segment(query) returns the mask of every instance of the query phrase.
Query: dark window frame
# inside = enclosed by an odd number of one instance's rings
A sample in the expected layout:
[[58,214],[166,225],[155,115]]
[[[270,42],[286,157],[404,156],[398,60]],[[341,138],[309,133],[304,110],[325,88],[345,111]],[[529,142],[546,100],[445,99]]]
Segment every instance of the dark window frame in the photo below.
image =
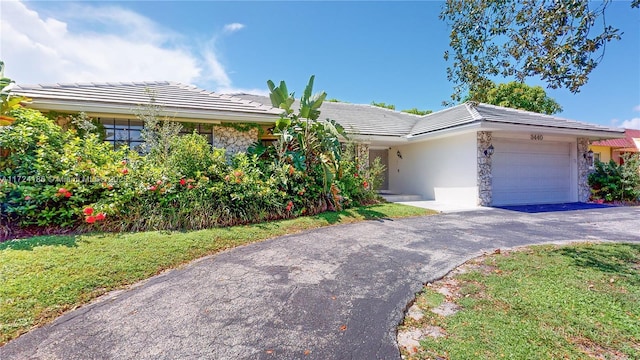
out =
[[[105,134],[105,142],[111,143],[115,149],[126,144],[131,150],[141,145],[145,142],[141,139],[141,132],[144,126],[142,121],[135,119],[105,118],[97,118],[104,128]],[[205,136],[209,144],[213,144],[215,137],[215,133],[214,129],[215,125],[202,123],[190,123],[194,126],[183,127],[180,132],[179,136],[193,133],[194,129],[199,134]],[[126,136],[121,137],[117,134],[126,134]],[[132,136],[132,133],[137,133],[137,136]],[[108,136],[111,131],[112,135]]]

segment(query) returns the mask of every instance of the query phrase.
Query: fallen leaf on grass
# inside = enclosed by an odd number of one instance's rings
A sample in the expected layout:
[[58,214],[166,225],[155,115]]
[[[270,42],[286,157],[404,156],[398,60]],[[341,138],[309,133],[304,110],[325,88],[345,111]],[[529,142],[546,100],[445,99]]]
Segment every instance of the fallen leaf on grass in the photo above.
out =
[[304,351],[304,354],[305,356],[310,354],[312,352],[308,349]]
[[347,327],[346,325],[342,325],[340,328],[340,331],[344,331],[348,328]]

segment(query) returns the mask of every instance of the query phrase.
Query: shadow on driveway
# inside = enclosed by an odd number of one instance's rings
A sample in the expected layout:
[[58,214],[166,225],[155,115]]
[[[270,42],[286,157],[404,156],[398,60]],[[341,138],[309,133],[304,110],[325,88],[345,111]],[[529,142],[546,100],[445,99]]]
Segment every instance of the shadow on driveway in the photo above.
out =
[[615,207],[616,206],[603,204],[587,203],[576,202],[574,203],[548,204],[525,205],[505,206],[495,206],[495,208],[526,213],[534,213],[557,212],[566,211],[585,210],[607,208]]

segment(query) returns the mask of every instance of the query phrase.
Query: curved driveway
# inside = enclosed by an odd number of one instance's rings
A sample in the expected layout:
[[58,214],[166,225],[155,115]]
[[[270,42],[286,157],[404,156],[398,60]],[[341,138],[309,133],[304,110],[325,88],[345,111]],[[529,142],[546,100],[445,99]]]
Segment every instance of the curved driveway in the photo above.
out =
[[91,304],[66,314],[51,324],[28,333],[0,348],[0,359],[272,359],[400,359],[395,339],[395,330],[407,305],[424,283],[439,278],[456,266],[484,251],[537,243],[594,240],[640,242],[640,207],[529,214],[500,210],[477,211],[395,220],[369,221],[357,224],[329,227],[245,246],[196,261],[182,268],[159,275],[129,290],[110,294]]

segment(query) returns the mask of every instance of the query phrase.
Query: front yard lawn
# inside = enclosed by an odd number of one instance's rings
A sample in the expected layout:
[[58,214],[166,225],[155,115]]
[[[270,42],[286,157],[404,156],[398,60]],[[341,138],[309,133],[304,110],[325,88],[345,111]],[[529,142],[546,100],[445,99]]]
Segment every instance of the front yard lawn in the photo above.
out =
[[236,246],[333,224],[344,224],[370,219],[416,216],[435,213],[429,210],[396,204],[380,204],[337,212],[328,212],[316,216],[243,226],[187,232],[150,232],[119,234],[104,233],[70,236],[43,236],[0,243],[0,345],[35,327],[50,321],[64,312],[77,307],[111,290],[124,287],[189,261]]
[[[640,244],[609,244],[604,243],[564,246],[537,246],[514,251],[498,253],[470,261],[443,279],[427,286],[415,301],[421,311],[418,316],[408,317],[399,329],[400,333],[414,330],[424,334],[419,346],[403,350],[405,358],[416,359],[619,359],[640,359]],[[450,316],[437,315],[433,310],[458,308],[458,312]]]

